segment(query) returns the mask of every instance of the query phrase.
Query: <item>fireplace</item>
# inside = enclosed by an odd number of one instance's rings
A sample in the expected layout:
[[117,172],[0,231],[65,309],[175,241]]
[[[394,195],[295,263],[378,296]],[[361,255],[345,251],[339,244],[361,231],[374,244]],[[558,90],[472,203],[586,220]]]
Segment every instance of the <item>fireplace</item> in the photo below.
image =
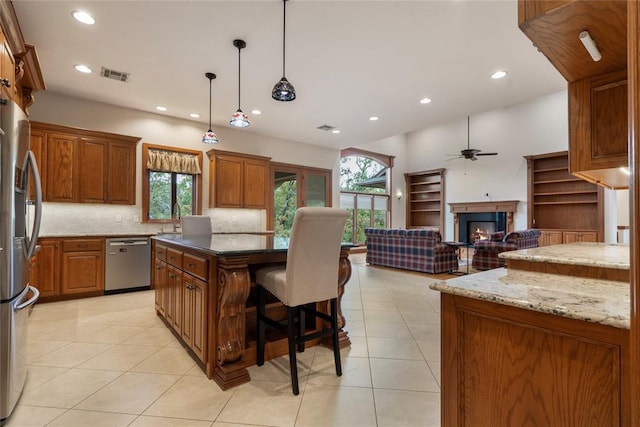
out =
[[491,233],[498,231],[506,231],[506,212],[473,212],[471,213],[462,213],[458,214],[458,236],[457,241],[472,244],[477,240],[481,240],[488,239]]
[[515,213],[518,201],[492,201],[486,202],[449,203],[451,211],[454,216],[454,240],[470,244],[473,244],[475,240],[488,238],[491,233],[498,231],[504,231],[507,233],[513,231],[513,214]]

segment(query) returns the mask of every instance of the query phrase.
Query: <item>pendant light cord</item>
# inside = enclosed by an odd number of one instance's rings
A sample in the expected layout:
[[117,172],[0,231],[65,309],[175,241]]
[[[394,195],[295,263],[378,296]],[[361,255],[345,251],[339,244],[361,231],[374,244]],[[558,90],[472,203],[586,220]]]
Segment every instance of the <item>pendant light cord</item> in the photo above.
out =
[[241,55],[241,47],[238,46],[238,111],[242,110],[241,109],[241,102],[240,98],[241,90],[241,59],[240,61]]
[[212,80],[213,79],[209,78],[210,82],[210,90],[209,109],[209,131],[212,131]]
[[284,78],[286,74],[285,71],[285,59],[286,51],[285,47],[286,33],[286,4],[287,0],[283,0],[283,76]]

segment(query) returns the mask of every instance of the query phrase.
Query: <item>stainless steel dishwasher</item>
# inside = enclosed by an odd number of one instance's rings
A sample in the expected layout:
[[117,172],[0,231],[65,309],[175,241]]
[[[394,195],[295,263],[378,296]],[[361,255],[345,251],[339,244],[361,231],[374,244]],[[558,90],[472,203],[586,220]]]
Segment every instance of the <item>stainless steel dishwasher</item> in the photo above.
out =
[[117,238],[106,238],[106,245],[105,284],[105,293],[113,293],[133,290],[150,289],[150,277],[151,247],[149,237],[119,237]]

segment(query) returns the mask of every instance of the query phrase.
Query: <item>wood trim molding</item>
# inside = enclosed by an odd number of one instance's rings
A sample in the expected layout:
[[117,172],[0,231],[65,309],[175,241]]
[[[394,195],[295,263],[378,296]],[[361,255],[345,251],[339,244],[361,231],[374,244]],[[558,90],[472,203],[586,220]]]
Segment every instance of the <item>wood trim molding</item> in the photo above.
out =
[[393,167],[395,156],[392,156],[373,152],[356,148],[351,147],[341,150],[341,158],[345,157],[356,156],[365,157],[373,159],[379,162],[385,166],[389,168]]

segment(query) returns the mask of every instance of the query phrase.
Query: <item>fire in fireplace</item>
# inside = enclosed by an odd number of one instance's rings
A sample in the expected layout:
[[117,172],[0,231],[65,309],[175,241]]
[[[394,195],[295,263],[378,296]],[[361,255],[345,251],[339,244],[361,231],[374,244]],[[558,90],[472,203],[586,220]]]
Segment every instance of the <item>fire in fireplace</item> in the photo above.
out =
[[496,222],[492,221],[471,221],[467,222],[469,241],[471,244],[478,240],[485,240],[489,239],[490,235],[496,231]]

